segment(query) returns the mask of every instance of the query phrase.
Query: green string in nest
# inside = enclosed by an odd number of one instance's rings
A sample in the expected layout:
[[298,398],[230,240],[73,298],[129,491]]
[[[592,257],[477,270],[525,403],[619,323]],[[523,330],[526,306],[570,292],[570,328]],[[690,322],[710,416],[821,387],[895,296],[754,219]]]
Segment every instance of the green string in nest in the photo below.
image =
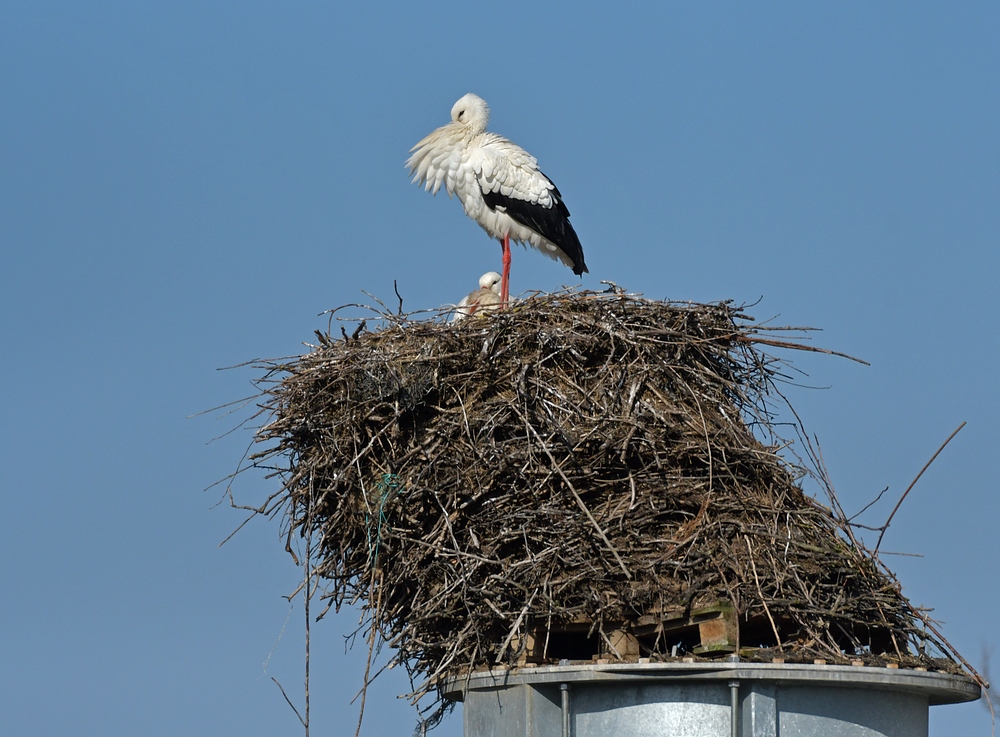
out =
[[390,473],[385,473],[376,485],[378,496],[377,514],[378,522],[374,545],[372,541],[371,516],[366,514],[366,530],[370,554],[369,559],[370,566],[374,567],[377,563],[383,523],[387,522],[384,512],[385,507],[389,500],[397,494],[402,485],[398,475]]

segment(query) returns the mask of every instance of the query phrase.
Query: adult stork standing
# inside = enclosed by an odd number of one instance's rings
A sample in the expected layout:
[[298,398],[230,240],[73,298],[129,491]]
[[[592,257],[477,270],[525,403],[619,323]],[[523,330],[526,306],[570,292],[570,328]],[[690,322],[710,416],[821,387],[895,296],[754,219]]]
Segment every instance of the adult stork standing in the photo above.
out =
[[459,303],[451,319],[452,324],[466,317],[474,315],[481,315],[488,311],[497,309],[501,304],[501,274],[491,271],[482,275],[479,280],[479,288],[464,297]]
[[452,106],[450,123],[435,130],[414,146],[406,163],[415,181],[434,194],[444,185],[449,196],[457,195],[467,214],[491,236],[500,240],[503,250],[501,292],[502,305],[506,305],[509,298],[510,241],[529,244],[551,258],[560,260],[578,276],[588,271],[579,239],[569,221],[570,214],[557,187],[538,167],[535,157],[502,136],[485,131],[490,117],[487,102],[471,92],[461,98]]

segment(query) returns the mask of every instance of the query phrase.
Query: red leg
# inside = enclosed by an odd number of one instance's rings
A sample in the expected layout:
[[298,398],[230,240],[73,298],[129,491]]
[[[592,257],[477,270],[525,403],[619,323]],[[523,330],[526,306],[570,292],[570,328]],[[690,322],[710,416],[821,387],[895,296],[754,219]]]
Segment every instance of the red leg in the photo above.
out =
[[501,285],[501,302],[502,308],[506,308],[509,298],[509,277],[511,258],[509,238],[509,234],[505,234],[502,240],[502,248],[503,252],[502,261],[503,265]]

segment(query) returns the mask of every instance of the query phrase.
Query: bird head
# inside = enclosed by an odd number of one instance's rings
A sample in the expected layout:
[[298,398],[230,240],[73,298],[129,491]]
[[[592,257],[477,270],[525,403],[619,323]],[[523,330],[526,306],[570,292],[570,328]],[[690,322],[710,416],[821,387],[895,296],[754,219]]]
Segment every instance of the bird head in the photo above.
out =
[[502,278],[500,274],[494,271],[483,274],[480,278],[479,283],[480,288],[491,291],[497,294],[500,294],[500,286]]
[[489,108],[485,100],[472,93],[468,93],[459,99],[454,105],[451,111],[451,117],[452,121],[469,128],[474,135],[485,131],[489,120]]

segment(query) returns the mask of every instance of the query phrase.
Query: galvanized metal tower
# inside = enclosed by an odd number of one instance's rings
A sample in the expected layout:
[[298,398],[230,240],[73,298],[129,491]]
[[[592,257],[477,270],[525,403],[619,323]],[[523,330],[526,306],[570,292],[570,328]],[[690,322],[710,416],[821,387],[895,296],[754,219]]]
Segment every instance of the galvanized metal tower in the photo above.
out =
[[451,697],[464,701],[464,737],[722,737],[926,737],[928,730],[928,706],[972,701],[980,697],[980,687],[969,677],[927,671],[829,665],[746,663],[733,658],[726,662],[609,664],[605,665],[566,665],[484,671],[450,681]]

